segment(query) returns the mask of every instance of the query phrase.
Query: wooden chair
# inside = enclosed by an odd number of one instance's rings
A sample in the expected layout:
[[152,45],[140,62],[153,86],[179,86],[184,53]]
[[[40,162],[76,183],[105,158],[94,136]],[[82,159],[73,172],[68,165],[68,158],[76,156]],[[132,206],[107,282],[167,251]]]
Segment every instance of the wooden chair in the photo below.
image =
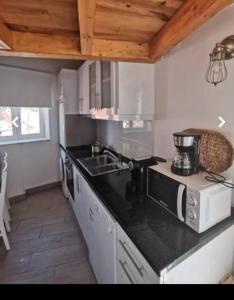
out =
[[2,164],[1,184],[0,199],[0,236],[2,237],[5,244],[6,249],[10,251],[10,247],[7,235],[7,231],[10,231],[9,219],[7,215],[8,211],[7,206],[6,208],[5,194],[6,190],[7,172],[7,162],[4,160]]
[[[6,161],[8,165],[7,157],[8,159],[8,155],[7,152],[4,152],[2,155],[2,161]],[[8,210],[11,208],[7,195],[7,186],[6,188],[6,193],[5,193],[6,195],[6,199],[5,199]],[[11,218],[8,212],[9,218],[10,221],[11,219]]]

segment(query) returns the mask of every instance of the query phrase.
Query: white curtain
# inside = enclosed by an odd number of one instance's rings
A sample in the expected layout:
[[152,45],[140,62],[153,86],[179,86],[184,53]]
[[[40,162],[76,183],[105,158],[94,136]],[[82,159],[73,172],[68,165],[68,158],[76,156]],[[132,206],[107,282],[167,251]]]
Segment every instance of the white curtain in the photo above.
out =
[[11,67],[0,65],[0,106],[17,107],[52,107],[52,74],[50,73],[36,71],[19,68]]

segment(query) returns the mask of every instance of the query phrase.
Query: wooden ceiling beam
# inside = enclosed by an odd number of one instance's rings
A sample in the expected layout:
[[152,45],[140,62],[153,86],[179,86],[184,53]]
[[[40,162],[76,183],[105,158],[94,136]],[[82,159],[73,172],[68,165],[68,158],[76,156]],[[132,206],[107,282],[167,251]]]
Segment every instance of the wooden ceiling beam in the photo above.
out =
[[88,59],[95,60],[101,59],[102,60],[139,61],[137,62],[154,62],[149,59],[149,43],[143,43],[118,41],[95,39],[93,41],[93,49],[91,55],[83,55],[80,50],[80,38],[76,35],[72,36],[56,35],[35,33],[12,31],[13,45],[12,51],[8,51],[0,50],[0,55],[28,57],[49,58],[54,58],[73,59],[84,60]]
[[12,36],[11,32],[5,24],[1,17],[0,18],[0,49],[3,49],[8,50],[12,49]]
[[179,9],[178,11],[171,19],[155,36],[150,43],[150,57],[156,60],[162,56],[173,47],[180,42],[201,25],[207,21],[221,10],[232,2],[232,0],[187,0]]
[[94,25],[96,6],[96,0],[77,0],[78,11],[79,21],[80,41],[81,49],[81,53],[84,55],[91,55],[92,51],[93,44],[94,30]]

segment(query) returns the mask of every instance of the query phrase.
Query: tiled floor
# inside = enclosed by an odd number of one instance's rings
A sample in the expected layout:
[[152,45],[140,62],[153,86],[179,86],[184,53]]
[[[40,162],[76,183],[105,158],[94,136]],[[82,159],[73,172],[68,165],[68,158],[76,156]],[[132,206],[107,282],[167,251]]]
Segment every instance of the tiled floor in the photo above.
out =
[[10,242],[11,250],[7,253],[1,237],[0,239],[0,283],[45,284],[95,284],[96,282],[88,258],[88,251],[81,232],[72,210],[69,204],[63,195],[60,188],[55,188],[49,190],[28,196],[26,200],[13,204],[10,212],[12,219],[11,225],[13,230],[8,234]]

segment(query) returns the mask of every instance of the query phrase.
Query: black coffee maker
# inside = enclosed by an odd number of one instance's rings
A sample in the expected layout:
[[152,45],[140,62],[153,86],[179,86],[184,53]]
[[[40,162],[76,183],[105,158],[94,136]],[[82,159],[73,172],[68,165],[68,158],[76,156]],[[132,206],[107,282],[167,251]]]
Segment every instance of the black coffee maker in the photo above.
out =
[[197,133],[189,132],[178,132],[173,134],[174,138],[174,144],[177,149],[177,151],[172,163],[171,170],[174,173],[178,175],[185,176],[189,176],[195,174],[199,172],[199,165],[200,145],[201,135]]

